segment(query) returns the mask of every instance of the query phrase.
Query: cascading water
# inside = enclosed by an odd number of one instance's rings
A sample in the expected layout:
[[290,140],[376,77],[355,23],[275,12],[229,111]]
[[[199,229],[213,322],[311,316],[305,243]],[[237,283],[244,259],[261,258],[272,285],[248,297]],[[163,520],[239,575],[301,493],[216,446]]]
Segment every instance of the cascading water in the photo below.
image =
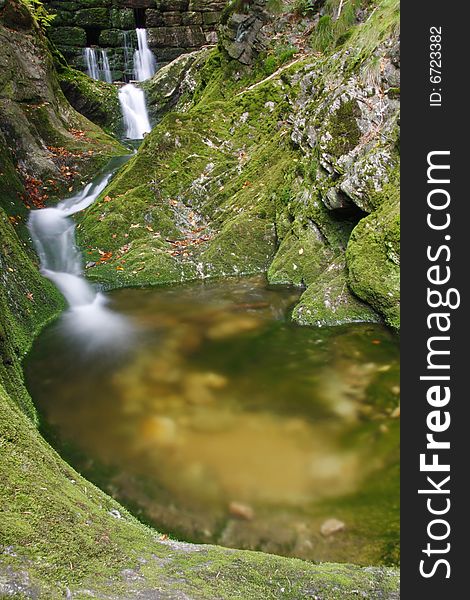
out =
[[84,58],[87,68],[87,74],[92,78],[96,80],[100,80],[100,76],[97,57],[95,49],[88,47],[84,49]]
[[103,80],[109,83],[112,83],[112,74],[111,72],[109,60],[107,55],[107,51],[103,49],[102,51],[101,49],[101,72]]
[[[126,132],[125,134],[128,139],[143,139],[144,135],[150,132],[151,128],[146,105],[144,91],[132,84],[127,84],[120,89],[119,94],[119,99],[124,120]],[[136,29],[138,44],[138,48],[134,53],[134,76],[136,80],[143,81],[153,76],[156,69],[156,61],[154,56],[148,46],[146,29]],[[130,54],[132,46],[129,35],[124,35],[124,46],[125,70],[127,71]]]
[[104,346],[115,345],[123,347],[132,332],[130,324],[122,317],[107,308],[105,296],[93,288],[82,275],[82,264],[81,255],[75,243],[75,223],[70,217],[91,205],[105,188],[114,173],[115,168],[94,182],[89,184],[80,192],[61,202],[54,208],[47,208],[31,211],[28,226],[32,239],[39,256],[42,274],[53,282],[64,296],[70,308],[64,315],[62,325],[67,332],[80,340],[82,347],[89,350],[100,349]]
[[156,59],[148,45],[146,29],[136,29],[138,48],[134,53],[134,76],[137,81],[143,81],[149,79],[155,74],[156,68]]
[[146,104],[144,92],[133,84],[127,84],[120,89],[119,94],[119,99],[124,120],[126,132],[126,138],[135,140],[143,138],[145,134],[151,132],[151,126],[149,120]]
[[87,69],[87,74],[92,78],[96,80],[101,80],[112,84],[112,75],[107,51],[103,49],[100,52],[100,59],[98,60],[97,51],[93,48],[88,47],[84,49],[84,58]]

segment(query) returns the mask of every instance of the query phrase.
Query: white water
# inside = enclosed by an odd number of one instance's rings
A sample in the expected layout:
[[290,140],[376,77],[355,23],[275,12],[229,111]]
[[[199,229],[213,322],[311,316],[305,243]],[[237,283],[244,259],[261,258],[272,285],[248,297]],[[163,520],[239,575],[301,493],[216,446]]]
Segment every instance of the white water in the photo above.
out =
[[86,63],[87,69],[87,74],[92,78],[99,81],[100,77],[97,57],[95,49],[88,47],[84,49],[84,58]]
[[96,80],[101,80],[112,84],[112,75],[107,51],[103,49],[100,50],[100,57],[98,61],[97,49],[88,47],[83,50],[85,62],[87,67],[87,74],[92,78]]
[[75,243],[75,225],[71,216],[91,205],[104,189],[112,176],[112,172],[106,174],[98,181],[87,185],[82,191],[59,203],[56,207],[31,211],[28,224],[29,230],[40,259],[42,274],[53,282],[61,292],[69,305],[69,309],[62,318],[62,326],[64,331],[78,339],[84,350],[101,350],[105,347],[114,346],[116,350],[122,348],[131,339],[132,329],[126,320],[106,307],[107,301],[105,296],[94,289],[82,275],[82,260],[80,252]]
[[126,129],[126,137],[129,139],[143,139],[144,135],[152,130],[151,129],[146,104],[144,91],[132,84],[127,84],[119,90],[119,99]]
[[146,29],[136,29],[138,48],[134,53],[134,76],[137,81],[143,81],[152,77],[156,70],[156,59],[148,45]]
[[112,83],[112,77],[109,60],[107,55],[107,51],[105,50],[101,50],[101,72],[103,80],[109,83]]

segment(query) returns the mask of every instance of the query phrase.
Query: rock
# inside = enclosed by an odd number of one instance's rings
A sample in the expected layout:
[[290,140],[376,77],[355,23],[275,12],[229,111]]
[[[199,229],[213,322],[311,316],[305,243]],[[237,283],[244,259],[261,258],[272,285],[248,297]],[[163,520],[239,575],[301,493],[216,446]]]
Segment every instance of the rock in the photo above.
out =
[[208,328],[206,335],[210,340],[219,340],[234,336],[239,334],[257,329],[261,324],[259,320],[254,318],[241,316],[242,317],[233,317],[229,319],[213,325]]
[[190,48],[200,47],[205,44],[205,38],[201,29],[195,26],[187,25],[187,26],[164,27],[148,28],[148,43],[151,48],[175,47]]
[[245,520],[253,520],[255,514],[253,509],[251,506],[235,501],[231,501],[228,508],[231,515],[237,518]]
[[31,14],[27,8],[22,2],[14,1],[6,1],[4,8],[2,5],[3,10],[1,17],[5,25],[14,29],[23,29],[30,30],[34,25],[34,21]]
[[177,440],[177,430],[175,422],[169,417],[155,415],[149,417],[142,422],[140,430],[141,436],[141,441],[146,445],[156,445],[162,447],[170,447],[174,446]]
[[301,297],[292,314],[293,321],[303,325],[327,326],[359,322],[377,322],[381,319],[368,305],[357,298],[349,291],[344,259],[340,258],[333,261],[310,285]]
[[[197,79],[199,76],[200,69],[207,59],[209,52],[208,50],[201,50],[191,53],[186,53],[159,69],[152,79],[143,84],[146,94],[149,108],[149,112],[154,119],[158,121],[171,107],[175,106],[180,98],[186,93],[191,93],[197,84]],[[183,53],[184,49],[177,49],[178,53]]]
[[231,58],[235,59],[245,65],[251,65],[255,59],[265,47],[265,39],[262,30],[264,26],[269,20],[269,15],[266,9],[266,0],[255,0],[250,7],[250,12],[241,14],[236,12],[237,8],[235,3],[229,14],[224,14],[224,20],[219,29],[219,38],[222,46]]
[[328,537],[333,535],[344,530],[345,528],[345,523],[335,518],[331,518],[322,523],[320,530],[321,534],[325,537]]
[[100,46],[107,48],[112,47],[122,47],[124,38],[123,33],[120,29],[105,29],[100,32],[99,38],[99,42]]
[[63,46],[77,46],[81,48],[85,47],[87,42],[86,37],[86,33],[84,29],[80,27],[58,27],[51,30],[49,34],[51,39],[56,45]]
[[203,17],[201,12],[186,12],[182,13],[182,24],[185,25],[201,25],[203,21]]
[[398,184],[394,182],[387,185],[382,195],[381,206],[373,213],[360,221],[351,234],[346,253],[349,285],[354,293],[364,301],[368,303],[384,317],[389,326],[399,330],[400,318],[400,230],[399,193]]
[[111,9],[109,15],[109,24],[113,28],[124,30],[133,29],[135,28],[135,20],[134,13],[133,9],[127,8],[123,8],[119,9]]
[[109,18],[110,16],[108,10],[105,8],[90,8],[86,9],[78,10],[75,17],[75,22],[77,26],[84,27],[92,27],[106,29],[109,25]]

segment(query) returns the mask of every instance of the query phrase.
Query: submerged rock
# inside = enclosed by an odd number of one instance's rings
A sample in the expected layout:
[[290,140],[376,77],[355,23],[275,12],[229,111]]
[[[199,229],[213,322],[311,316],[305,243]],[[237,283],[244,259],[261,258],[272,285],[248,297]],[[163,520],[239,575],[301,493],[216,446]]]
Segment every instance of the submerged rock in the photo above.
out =
[[324,537],[328,537],[333,535],[345,529],[345,523],[335,518],[327,519],[321,526],[320,531]]

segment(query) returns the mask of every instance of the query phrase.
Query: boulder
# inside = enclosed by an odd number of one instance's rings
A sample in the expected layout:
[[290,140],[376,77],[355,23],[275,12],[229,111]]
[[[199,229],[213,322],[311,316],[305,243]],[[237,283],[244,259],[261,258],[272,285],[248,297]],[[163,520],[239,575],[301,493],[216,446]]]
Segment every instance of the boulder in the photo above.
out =
[[91,8],[89,9],[84,9],[77,11],[76,15],[75,20],[76,25],[83,27],[87,27],[106,28],[109,26],[110,18],[109,11],[105,8]]
[[59,27],[50,30],[50,38],[57,46],[66,46],[85,47],[87,44],[87,39],[85,29],[78,27]]
[[148,29],[148,42],[150,47],[157,48],[194,48],[199,47],[205,44],[205,37],[200,27],[194,26],[179,26],[175,27],[161,27]]

